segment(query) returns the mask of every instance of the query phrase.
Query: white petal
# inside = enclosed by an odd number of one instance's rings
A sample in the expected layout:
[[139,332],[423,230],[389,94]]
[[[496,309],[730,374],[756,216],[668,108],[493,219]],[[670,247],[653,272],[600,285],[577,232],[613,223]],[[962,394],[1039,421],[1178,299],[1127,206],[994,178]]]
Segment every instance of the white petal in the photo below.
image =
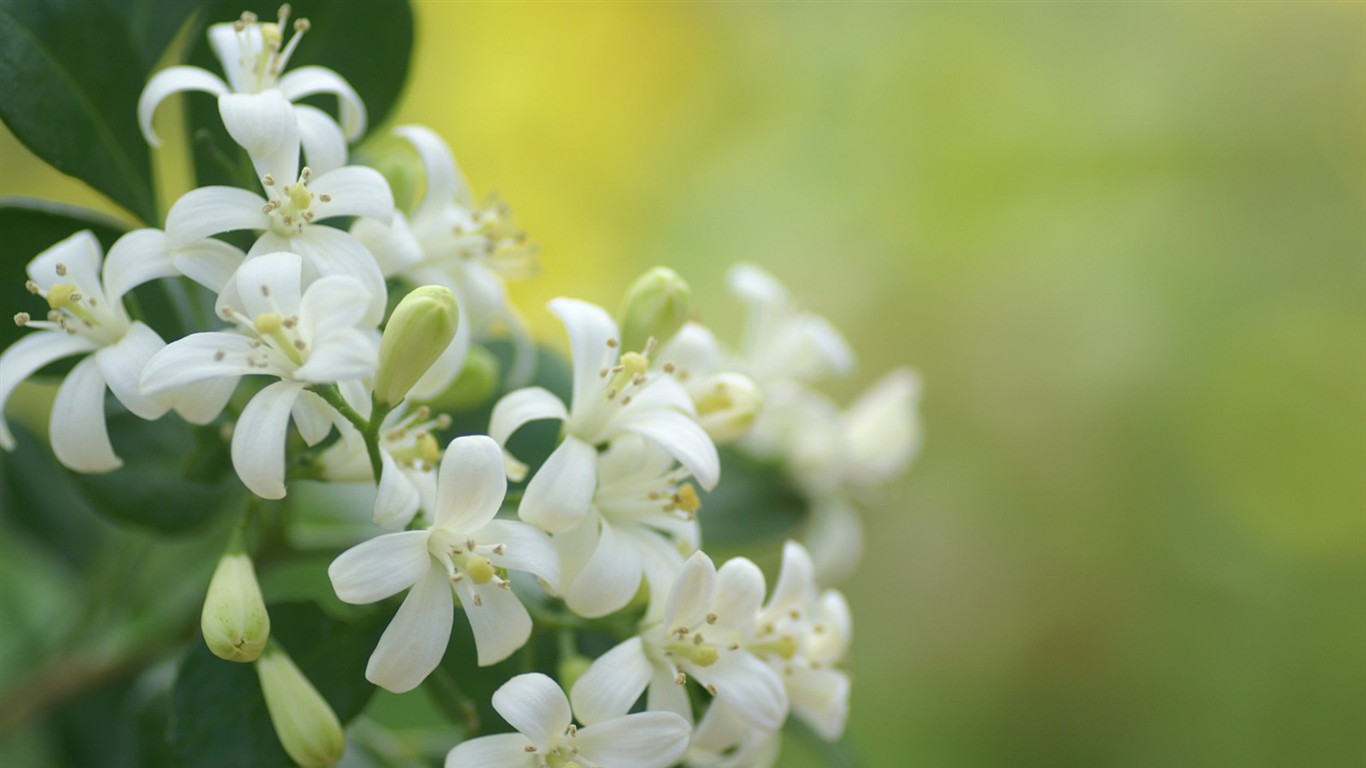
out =
[[100,269],[104,252],[99,242],[89,230],[82,230],[47,248],[32,259],[26,267],[26,272],[32,280],[45,289],[59,282],[74,283],[84,291],[100,288]]
[[571,715],[569,703],[559,685],[546,675],[538,673],[516,675],[495,691],[492,697],[492,704],[496,711],[516,730],[527,737],[540,749],[548,750],[556,740],[565,733],[571,723]]
[[[245,363],[246,356],[253,351],[250,346],[251,340],[240,334],[228,332],[207,332],[193,334],[171,343],[150,358],[140,376],[140,388],[143,394],[151,396],[213,378],[230,378],[234,381],[242,375],[262,372]],[[224,353],[220,360],[219,352]]]
[[703,619],[710,606],[715,587],[716,571],[712,560],[703,552],[699,550],[686,561],[677,581],[670,593],[665,609],[663,620],[666,632],[681,627],[692,627]]
[[623,536],[610,523],[603,521],[596,548],[587,564],[565,591],[566,602],[575,613],[587,618],[597,618],[611,613],[625,606],[639,590],[642,574],[641,554],[632,546],[631,540]]
[[323,336],[331,329],[362,326],[366,303],[371,299],[365,286],[357,279],[348,275],[330,275],[316,280],[306,290],[299,304],[300,332],[310,342]]
[[95,357],[87,357],[73,368],[59,388],[52,409],[49,435],[54,453],[62,464],[76,471],[86,473],[103,473],[119,468],[123,463],[115,454],[109,440],[104,412],[104,396],[106,385]]
[[762,571],[751,561],[741,556],[728,561],[718,570],[712,609],[717,616],[715,624],[722,631],[741,628],[753,623],[763,602],[765,594],[765,580]]
[[803,606],[815,597],[814,569],[810,556],[805,547],[795,541],[789,540],[784,543],[781,570],[771,598],[765,608],[765,614],[775,616]]
[[256,78],[251,68],[258,52],[262,50],[264,41],[259,25],[248,25],[244,30],[238,31],[234,21],[211,24],[206,33],[212,49],[228,79],[233,91],[246,92],[254,89]]
[[352,225],[350,231],[374,256],[385,276],[390,277],[397,275],[423,260],[425,253],[413,234],[406,218],[401,212],[395,211],[392,222],[387,225],[371,219],[359,218]]
[[291,249],[305,258],[306,272],[312,271],[312,276],[346,275],[357,279],[369,292],[370,298],[364,318],[365,323],[371,327],[377,326],[384,316],[387,293],[385,281],[375,258],[358,239],[346,232],[324,225],[310,225],[299,235],[289,239]]
[[295,112],[305,164],[316,174],[325,174],[345,165],[348,157],[347,142],[340,128],[330,116],[318,109],[307,105],[295,105]]
[[337,94],[339,101],[342,127],[348,139],[354,142],[364,133],[366,121],[365,107],[359,96],[346,80],[332,70],[317,66],[304,66],[291,71],[283,75],[278,82],[279,91],[291,101],[297,101],[306,96],[319,93]]
[[245,254],[239,249],[222,241],[211,238],[206,238],[184,246],[173,254],[173,264],[176,270],[215,293],[219,293],[231,280],[236,271],[245,259]]
[[177,251],[203,238],[224,232],[240,230],[263,230],[270,226],[269,216],[261,211],[266,202],[264,198],[247,190],[222,186],[211,186],[190,190],[175,202],[167,214],[166,229],[167,241],[172,251]]
[[280,381],[263,388],[245,406],[234,428],[231,444],[231,458],[238,476],[251,492],[264,499],[279,499],[285,497],[285,438],[292,408],[304,385],[296,382]]
[[[492,582],[474,587],[468,577],[454,583],[455,589],[461,599],[475,639],[479,666],[489,666],[505,659],[524,645],[530,636],[532,625],[531,618],[513,590],[495,586]],[[476,592],[480,599],[475,601]]]
[[[668,596],[684,565],[684,557],[672,541],[661,535],[637,530],[629,533],[637,550],[641,553],[644,576],[649,588],[649,602],[645,622],[658,621],[662,618]],[[694,534],[687,540],[695,550],[698,537]],[[693,521],[694,530],[697,524]]]
[[295,370],[293,376],[302,381],[317,383],[333,383],[349,379],[372,378],[378,361],[379,335],[377,331],[342,328],[334,330],[312,348],[304,365]]
[[691,729],[689,723],[677,714],[670,712],[643,712],[602,722],[580,730],[574,743],[587,760],[600,765],[608,765],[614,768],[668,768],[676,764],[688,747]]
[[375,524],[388,530],[400,530],[412,520],[421,505],[421,497],[418,490],[400,469],[388,451],[381,451],[382,471],[373,510],[373,520]]
[[[308,186],[315,198],[309,209],[317,212],[317,219],[324,219],[337,216],[358,216],[370,218],[386,224],[391,221],[394,213],[394,203],[392,193],[387,182],[381,174],[372,168],[361,166],[347,166],[329,172],[315,178]],[[326,203],[321,199],[324,194],[331,198]]]
[[250,319],[268,313],[277,313],[287,317],[299,311],[302,294],[302,257],[296,253],[279,252],[255,256],[245,261],[236,272],[235,281],[241,305],[234,308],[245,312]]
[[814,564],[816,580],[821,584],[838,584],[849,578],[861,560],[864,543],[863,525],[858,511],[852,504],[839,500],[831,500],[814,505],[811,519],[804,534]]
[[172,394],[175,411],[187,421],[193,424],[203,425],[212,422],[222,411],[232,396],[239,380],[237,377],[225,377],[212,380],[206,380],[184,388]]
[[151,125],[156,108],[164,99],[173,94],[186,91],[200,91],[222,96],[231,92],[227,84],[215,75],[201,68],[189,66],[175,66],[160,71],[150,79],[140,95],[137,107],[138,119],[142,134],[149,145],[160,148],[161,142]]
[[527,485],[518,513],[520,518],[550,533],[561,533],[577,525],[587,512],[596,486],[596,449],[571,435],[566,435],[563,441],[547,459]]
[[649,411],[664,409],[671,409],[692,417],[696,415],[694,402],[692,397],[673,376],[656,373],[650,374],[651,380],[642,390],[634,392],[630,404],[620,407],[618,419],[631,420]]
[[335,412],[319,395],[305,390],[294,404],[292,411],[292,418],[305,443],[310,446],[316,445],[329,435],[333,426]]
[[165,232],[153,229],[140,229],[123,235],[111,246],[103,268],[103,282],[107,300],[117,304],[128,291],[137,286],[154,279],[175,276],[179,274],[172,260],[166,244]]
[[643,643],[638,635],[617,645],[594,661],[575,683],[570,693],[574,711],[582,723],[588,724],[600,722],[621,716],[630,711],[650,681],[652,667],[645,653]]
[[627,421],[620,423],[621,428],[652,440],[668,451],[695,477],[704,489],[712,490],[720,479],[720,460],[714,444],[705,431],[690,417],[672,410],[662,409],[644,412]]
[[[69,356],[95,350],[98,346],[84,336],[67,334],[61,331],[39,331],[21,337],[0,355],[0,413],[13,392],[23,380],[55,360]],[[10,451],[15,447],[14,439],[4,419],[0,416],[0,446]]]
[[[489,434],[499,445],[506,446],[508,440],[521,426],[532,421],[548,419],[567,420],[568,413],[562,401],[547,390],[540,387],[529,387],[513,391],[504,396],[495,404],[490,417]],[[509,459],[510,468],[519,467],[521,473],[525,474],[526,467]],[[509,472],[512,480],[520,480],[521,476]]]
[[277,185],[292,184],[299,172],[299,152],[300,140],[298,123],[293,106],[276,89],[255,93],[235,93],[222,96],[218,100],[219,111],[226,129],[233,140],[247,151],[258,177],[273,176]]
[[722,354],[720,346],[712,332],[702,325],[691,321],[686,323],[670,341],[659,352],[657,359],[673,363],[679,371],[688,373],[691,378],[701,378],[715,371],[719,366]]
[[433,131],[424,126],[410,125],[396,128],[393,133],[408,140],[417,151],[424,170],[425,188],[423,199],[417,209],[417,215],[421,216],[440,207],[455,203],[466,208],[473,208],[473,199],[465,179],[459,170],[447,143]]
[[494,519],[474,535],[480,543],[504,544],[506,548],[504,555],[490,555],[490,560],[495,566],[529,573],[546,582],[553,591],[559,591],[560,571],[557,553],[548,536],[535,527],[516,521]]
[[367,604],[380,601],[414,585],[434,566],[427,547],[428,531],[405,531],[384,534],[361,543],[345,551],[332,562],[328,569],[328,574],[337,595],[342,601],[353,604]]
[[609,346],[609,341],[620,341],[616,324],[602,308],[576,299],[556,298],[547,305],[564,325],[569,337],[573,361],[573,396],[570,411],[577,418],[596,403],[601,369],[615,364],[619,350],[614,346]]
[[889,373],[869,388],[844,414],[846,438],[850,453],[850,465],[857,468],[858,480],[865,484],[874,484],[886,481],[904,469],[919,449],[922,435],[917,410],[920,398],[921,384],[919,376],[909,368],[900,368]]
[[455,438],[447,447],[441,463],[437,493],[435,526],[455,531],[471,532],[484,526],[497,514],[506,494],[506,479],[503,468],[501,451],[493,440],[483,434]]
[[825,740],[832,741],[839,739],[843,732],[849,704],[850,684],[847,674],[833,669],[811,669],[797,665],[785,679],[792,709]]
[[652,668],[646,701],[646,709],[650,711],[660,711],[671,712],[679,715],[689,722],[693,721],[692,708],[686,686],[677,684],[674,669],[660,664],[654,664]]
[[723,700],[741,716],[761,730],[775,730],[783,724],[788,712],[788,698],[781,679],[774,669],[747,652],[725,652],[718,661],[709,667],[689,666],[690,672],[704,685],[715,686],[717,698]]
[[167,345],[152,329],[140,322],[134,322],[122,338],[113,345],[96,350],[94,356],[110,389],[123,405],[140,418],[151,420],[159,418],[170,409],[170,397],[154,398],[143,394],[139,387],[139,378],[149,359]]
[[437,567],[429,567],[417,581],[381,637],[367,665],[366,679],[394,693],[404,693],[418,686],[438,665],[448,645],[453,624],[454,606],[450,591],[450,583],[444,571]]
[[536,768],[537,763],[536,755],[526,752],[525,748],[529,743],[527,738],[517,733],[504,733],[476,738],[460,743],[449,752],[444,764],[445,768]]

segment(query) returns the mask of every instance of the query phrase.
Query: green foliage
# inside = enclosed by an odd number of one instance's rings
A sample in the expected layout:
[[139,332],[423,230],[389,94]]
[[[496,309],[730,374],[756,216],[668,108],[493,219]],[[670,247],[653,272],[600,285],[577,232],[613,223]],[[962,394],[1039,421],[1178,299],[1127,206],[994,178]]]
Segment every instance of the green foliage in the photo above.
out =
[[704,534],[704,545],[709,552],[727,551],[764,543],[774,543],[791,534],[808,516],[807,500],[785,476],[780,467],[757,460],[737,450],[721,448],[722,480],[712,492],[702,492],[702,505],[699,516]]
[[[198,641],[180,666],[173,692],[169,737],[176,764],[188,768],[272,768],[292,765],[275,736],[254,669],[250,665],[222,661]],[[271,606],[272,634],[327,701],[343,724],[358,715],[376,689],[363,677],[366,663],[389,617],[380,611],[350,623],[330,616],[311,603],[279,603]]]
[[61,171],[85,181],[147,223],[157,221],[149,151],[137,125],[136,106],[142,87],[170,37],[168,32],[191,13],[193,3],[173,4],[126,0],[117,8],[104,3],[57,0],[42,3],[6,0],[0,3],[0,87],[6,95],[0,102],[0,118],[29,149]]

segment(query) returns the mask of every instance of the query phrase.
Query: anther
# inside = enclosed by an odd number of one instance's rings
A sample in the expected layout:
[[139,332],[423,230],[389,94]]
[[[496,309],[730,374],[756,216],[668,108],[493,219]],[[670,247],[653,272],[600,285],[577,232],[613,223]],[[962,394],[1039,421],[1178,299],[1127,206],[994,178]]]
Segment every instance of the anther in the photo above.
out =
[[609,348],[615,348],[619,346],[619,342],[614,338],[609,338],[606,343]]
[[276,183],[275,180],[271,174],[267,174],[262,177],[262,181],[265,186],[272,186]]
[[319,195],[319,200],[324,203],[328,203],[332,201],[332,195],[326,194]]
[[667,362],[662,366],[663,372],[671,374],[675,372],[676,368],[675,364],[672,362]]
[[226,354],[224,350],[219,350],[214,353],[213,359],[217,362],[220,362],[224,360]]
[[14,321],[16,325],[22,327],[28,324],[32,318],[27,312],[20,312],[14,315]]
[[37,283],[31,280],[25,281],[25,287],[28,292],[35,295],[40,295],[41,290]]
[[715,624],[719,617],[716,613],[709,613],[705,616],[707,624]]
[[717,690],[715,685],[709,684],[706,686],[706,690],[713,696],[717,696]]

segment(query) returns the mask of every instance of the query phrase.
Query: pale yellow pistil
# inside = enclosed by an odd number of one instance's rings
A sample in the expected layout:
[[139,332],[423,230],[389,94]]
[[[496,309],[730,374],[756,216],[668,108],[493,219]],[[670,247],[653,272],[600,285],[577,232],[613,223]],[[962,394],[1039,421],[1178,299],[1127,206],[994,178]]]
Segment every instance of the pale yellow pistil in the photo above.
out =
[[277,313],[258,314],[253,324],[259,335],[272,341],[275,347],[285,354],[295,365],[302,365],[303,361],[302,352],[304,345],[301,340],[291,339],[285,334],[286,320]]
[[262,177],[262,183],[271,199],[263,205],[262,212],[270,215],[277,228],[287,234],[302,232],[304,226],[316,219],[317,211],[313,208],[314,202],[327,203],[331,201],[331,196],[324,194],[315,196],[307,186],[312,174],[311,169],[304,166],[296,182],[280,185],[274,177],[268,174]]

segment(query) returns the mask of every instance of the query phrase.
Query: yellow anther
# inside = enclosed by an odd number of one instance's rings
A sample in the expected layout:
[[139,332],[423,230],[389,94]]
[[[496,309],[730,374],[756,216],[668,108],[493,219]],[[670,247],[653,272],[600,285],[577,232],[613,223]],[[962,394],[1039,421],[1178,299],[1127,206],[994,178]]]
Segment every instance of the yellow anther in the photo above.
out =
[[495,570],[491,562],[486,558],[481,557],[472,558],[463,570],[467,573],[473,582],[478,585],[486,584],[494,578],[495,574]]
[[430,433],[424,432],[417,437],[417,447],[421,458],[425,462],[435,464],[440,457],[440,451],[438,443]]
[[262,334],[274,334],[282,329],[282,317],[276,313],[264,313],[257,316],[254,323],[258,332]]
[[281,44],[282,37],[279,25],[275,23],[268,22],[260,24],[260,29],[263,40],[268,47],[277,47]]
[[48,302],[51,308],[56,309],[63,309],[75,303],[73,296],[78,296],[77,286],[69,283],[60,283],[51,287],[48,292],[47,297]]
[[291,203],[296,209],[307,209],[313,200],[313,196],[305,184],[299,183],[290,186],[288,192]]
[[673,498],[674,503],[677,508],[689,513],[694,513],[700,509],[701,502],[696,490],[691,483],[685,483],[679,487]]

